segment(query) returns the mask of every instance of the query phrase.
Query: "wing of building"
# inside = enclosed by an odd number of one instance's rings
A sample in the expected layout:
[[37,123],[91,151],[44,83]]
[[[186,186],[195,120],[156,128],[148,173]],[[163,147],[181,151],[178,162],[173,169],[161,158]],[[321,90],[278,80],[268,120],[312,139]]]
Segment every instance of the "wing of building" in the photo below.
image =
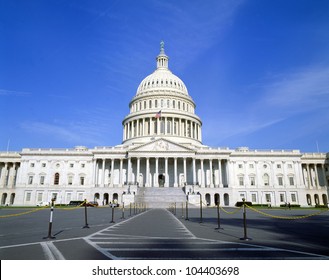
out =
[[200,198],[209,206],[215,206],[218,202],[223,206],[232,206],[243,198],[255,204],[270,204],[275,207],[285,203],[298,204],[302,206],[327,205],[329,179],[328,160],[329,154],[321,153],[310,153],[304,154],[297,150],[250,150],[246,147],[234,149],[209,147],[202,143],[202,122],[195,112],[196,106],[183,81],[169,70],[169,57],[165,54],[163,42],[161,43],[160,52],[156,59],[156,69],[140,83],[129,105],[130,112],[123,120],[123,143],[113,147],[96,147],[91,149],[81,146],[70,149],[34,149],[26,148],[19,152],[0,152],[0,191],[1,205],[35,205],[41,202],[49,202],[53,197],[58,204],[67,204],[72,200],[97,200],[101,206],[116,200],[119,203],[144,202],[154,206],[159,206],[174,202],[184,202],[197,203]]

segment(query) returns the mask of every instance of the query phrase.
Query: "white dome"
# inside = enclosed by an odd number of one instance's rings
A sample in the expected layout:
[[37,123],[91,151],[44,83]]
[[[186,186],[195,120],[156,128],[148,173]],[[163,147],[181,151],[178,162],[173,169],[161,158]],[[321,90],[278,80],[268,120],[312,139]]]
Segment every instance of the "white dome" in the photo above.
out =
[[202,140],[201,135],[201,129],[202,123],[199,117],[195,113],[195,104],[188,92],[186,87],[182,80],[175,75],[169,70],[168,65],[169,58],[164,51],[164,43],[161,42],[160,54],[156,57],[157,67],[155,71],[142,80],[138,87],[135,95],[129,104],[130,112],[123,120],[123,143],[128,145],[135,144],[140,144],[152,141],[157,137],[159,137],[179,143],[186,144],[200,145]]
[[172,73],[169,69],[159,68],[158,69],[148,76],[141,82],[137,90],[136,96],[139,96],[148,92],[156,90],[160,90],[173,91],[180,94],[187,95],[188,95],[188,92],[186,87],[182,80]]

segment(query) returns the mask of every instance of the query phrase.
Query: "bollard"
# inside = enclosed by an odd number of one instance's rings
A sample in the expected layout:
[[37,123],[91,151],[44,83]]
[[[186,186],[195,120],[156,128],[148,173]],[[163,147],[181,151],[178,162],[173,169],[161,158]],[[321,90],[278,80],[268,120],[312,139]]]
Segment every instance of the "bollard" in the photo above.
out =
[[176,217],[176,201],[174,204],[174,214]]
[[85,198],[84,202],[85,212],[85,226],[82,228],[89,228],[89,226],[87,220],[87,202]]
[[247,232],[246,217],[246,209],[245,200],[243,197],[242,201],[243,199],[243,215],[244,231],[244,237],[240,238],[240,240],[244,240],[249,241],[247,240],[252,240],[252,239],[247,237]]
[[122,215],[121,219],[125,219],[125,212],[124,214],[125,211],[124,202],[122,202]]
[[203,223],[203,216],[202,213],[203,215],[202,210],[202,196],[200,192],[200,222],[198,223]]
[[182,209],[182,213],[181,217],[184,218],[184,203],[182,201],[182,207],[181,211]]
[[188,215],[188,201],[186,201],[186,216],[185,220],[189,220]]
[[218,229],[222,229],[220,225],[220,213],[219,202],[217,202],[217,221],[218,225],[217,228],[214,229],[220,230]]
[[53,198],[52,197],[51,204],[50,218],[48,230],[48,235],[47,237],[43,237],[43,239],[54,239],[56,238],[54,235],[53,237],[51,233],[52,229],[52,223],[53,217],[54,203],[55,199]]
[[130,212],[129,216],[133,215],[132,214],[131,211],[132,213],[132,206],[131,205],[132,203],[130,201]]
[[110,203],[110,207],[112,208],[112,219],[110,223],[115,223],[114,220],[114,203]]

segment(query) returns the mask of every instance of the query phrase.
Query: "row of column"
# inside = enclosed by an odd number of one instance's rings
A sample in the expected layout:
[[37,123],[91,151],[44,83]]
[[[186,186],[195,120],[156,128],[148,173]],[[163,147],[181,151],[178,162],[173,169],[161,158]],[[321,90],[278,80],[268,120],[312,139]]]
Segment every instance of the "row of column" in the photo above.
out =
[[[125,183],[130,184],[139,184],[139,174],[141,174],[141,158],[134,158],[136,161],[136,172],[134,177],[133,175],[132,162],[132,158],[122,159],[99,159],[94,162],[94,179],[95,185],[105,186],[105,178],[106,162],[107,160],[111,161],[110,168],[110,180],[109,184],[112,188],[114,185],[114,171],[115,161],[119,161],[119,186],[121,186]],[[216,182],[214,182],[214,170],[213,164],[216,160],[218,168],[217,167],[218,175],[217,186],[223,186],[223,184],[228,185],[228,182],[223,182],[222,169],[222,159],[198,159],[192,158],[192,184],[197,185],[199,180],[201,183],[201,187],[205,187],[206,185],[204,161],[208,161],[210,177],[209,187],[214,187]],[[180,158],[174,157],[173,160],[174,164],[173,168],[174,172],[174,181],[173,186],[175,187],[182,186],[178,179],[178,160],[183,161],[183,167],[184,185],[186,185],[188,176],[187,171],[187,158]],[[160,156],[155,158],[143,158],[145,161],[145,186],[149,187],[153,185],[150,177],[151,171],[150,160],[154,159],[155,163],[154,174],[159,174],[159,163]],[[164,174],[169,176],[169,169],[168,165],[169,157],[164,158]],[[196,161],[199,161],[201,173],[201,178],[197,179]],[[164,187],[169,187],[169,178],[165,178],[165,182]],[[226,164],[225,172],[228,174],[228,164]],[[160,187],[156,179],[155,187]],[[124,174],[124,167],[126,167],[126,174]],[[224,179],[228,178],[227,174]]]
[[136,137],[139,137],[157,135],[170,135],[186,137],[190,137],[195,139],[201,141],[201,127],[199,123],[194,121],[181,118],[167,117],[160,117],[158,118],[152,117],[140,119],[130,121],[124,124],[123,141]]
[[[310,188],[315,187],[324,187],[327,185],[327,181],[325,168],[325,164],[303,164],[304,182],[306,186]],[[319,174],[317,166],[320,165],[321,171],[321,175]],[[322,180],[321,181],[319,176],[322,176]]]
[[12,187],[16,185],[16,181],[19,165],[19,163],[15,162],[4,162],[6,163],[1,163],[0,170],[0,187]]

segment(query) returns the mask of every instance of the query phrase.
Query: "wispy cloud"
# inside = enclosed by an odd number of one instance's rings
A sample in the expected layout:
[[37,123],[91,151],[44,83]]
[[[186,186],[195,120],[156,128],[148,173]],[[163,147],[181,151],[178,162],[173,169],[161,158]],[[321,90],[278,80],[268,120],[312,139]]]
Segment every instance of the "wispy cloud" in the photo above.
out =
[[43,137],[56,139],[56,140],[64,145],[80,145],[80,144],[92,146],[97,145],[102,145],[109,137],[112,130],[111,124],[113,121],[108,117],[108,113],[103,109],[94,109],[89,111],[85,111],[81,110],[77,112],[75,117],[68,120],[61,119],[45,121],[32,121],[28,120],[21,123],[20,127],[38,137]]
[[293,114],[320,109],[325,107],[329,107],[329,67],[317,66],[311,66],[311,67],[294,71],[290,73],[278,75],[275,81],[264,86],[264,98],[260,101],[263,106],[272,108],[288,115]]
[[[255,101],[248,101],[242,109],[232,113],[223,115],[223,117],[216,120],[209,117],[205,120],[204,133],[211,143],[216,143],[229,138],[244,136],[257,133],[278,124],[289,125],[290,119],[297,118],[303,119],[303,127],[291,127],[291,132],[290,137],[301,137],[312,132],[317,132],[328,124],[329,114],[329,66],[311,66],[276,75],[257,85],[251,86],[248,90],[258,93],[259,99]],[[220,127],[220,131],[214,131],[212,127]]]
[[12,90],[4,89],[0,89],[0,96],[26,96],[31,95],[31,92],[22,91]]

